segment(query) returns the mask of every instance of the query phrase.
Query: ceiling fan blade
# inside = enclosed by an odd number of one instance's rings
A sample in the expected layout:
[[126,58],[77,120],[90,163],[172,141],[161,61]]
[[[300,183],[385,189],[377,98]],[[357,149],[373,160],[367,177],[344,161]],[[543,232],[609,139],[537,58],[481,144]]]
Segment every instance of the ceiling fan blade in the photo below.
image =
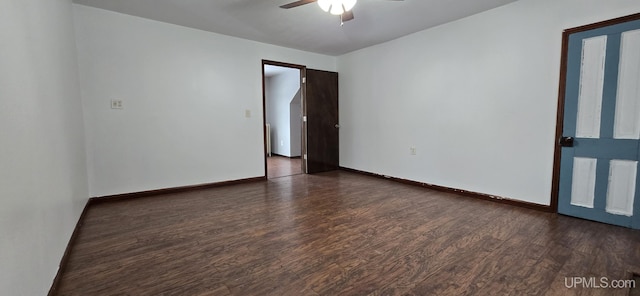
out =
[[352,11],[350,10],[351,11],[347,11],[342,14],[341,17],[342,22],[344,22],[349,21],[354,19],[354,15]]
[[300,1],[296,1],[280,6],[280,8],[287,9],[288,9],[311,3],[316,2],[318,1],[316,0],[298,0]]

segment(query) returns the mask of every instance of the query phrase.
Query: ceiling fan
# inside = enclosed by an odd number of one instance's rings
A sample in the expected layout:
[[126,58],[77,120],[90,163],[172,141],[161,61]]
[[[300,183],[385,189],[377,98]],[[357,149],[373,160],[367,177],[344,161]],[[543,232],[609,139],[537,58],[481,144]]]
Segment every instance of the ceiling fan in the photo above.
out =
[[[334,15],[340,15],[341,19],[341,23],[355,19],[352,10],[358,0],[299,0],[281,6],[279,7],[284,9],[288,9],[304,5],[315,2],[326,12],[328,12]],[[403,0],[386,0],[389,1],[405,1]]]

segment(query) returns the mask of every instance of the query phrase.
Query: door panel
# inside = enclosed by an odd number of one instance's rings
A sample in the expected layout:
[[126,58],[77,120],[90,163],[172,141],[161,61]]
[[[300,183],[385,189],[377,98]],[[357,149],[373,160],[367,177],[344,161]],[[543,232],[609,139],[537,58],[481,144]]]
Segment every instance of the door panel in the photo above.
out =
[[637,87],[640,82],[640,30],[635,30],[622,33],[621,42],[620,68],[619,71],[616,109],[614,125],[614,138],[619,139],[640,139],[640,104],[637,99],[640,95],[640,89]]
[[575,136],[583,138],[599,138],[600,134],[602,103],[604,74],[604,67],[607,36],[598,36],[583,40],[583,48],[582,53],[583,57],[580,71],[576,129]]
[[571,147],[561,147],[560,180],[558,194],[558,212],[569,215],[627,227],[640,228],[638,216],[639,192],[637,168],[640,145],[640,75],[640,19],[575,33],[569,35],[568,44],[564,104],[563,136],[575,138]]
[[306,69],[306,94],[305,105],[307,122],[306,123],[306,135],[307,173],[315,173],[337,169],[339,164],[339,150],[338,141],[339,137],[338,120],[338,73],[310,69]]
[[607,194],[605,212],[612,214],[628,216],[633,216],[633,205],[635,193],[637,167],[638,161],[622,160],[611,160],[610,163],[609,181]]

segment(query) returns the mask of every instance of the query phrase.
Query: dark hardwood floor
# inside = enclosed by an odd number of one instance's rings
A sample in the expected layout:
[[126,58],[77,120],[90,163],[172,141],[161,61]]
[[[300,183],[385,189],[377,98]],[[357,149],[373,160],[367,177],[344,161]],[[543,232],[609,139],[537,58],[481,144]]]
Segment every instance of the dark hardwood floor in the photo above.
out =
[[301,158],[290,158],[282,156],[276,155],[270,156],[272,157],[267,157],[267,178],[277,178],[285,176],[289,176],[293,175],[302,174]]
[[261,182],[180,193],[94,204],[90,207],[71,252],[57,295],[627,295],[629,289],[570,289],[565,287],[565,277],[606,277],[611,280],[629,278],[628,271],[640,271],[640,232],[628,229],[491,202],[453,195],[342,171],[314,175],[298,175]]

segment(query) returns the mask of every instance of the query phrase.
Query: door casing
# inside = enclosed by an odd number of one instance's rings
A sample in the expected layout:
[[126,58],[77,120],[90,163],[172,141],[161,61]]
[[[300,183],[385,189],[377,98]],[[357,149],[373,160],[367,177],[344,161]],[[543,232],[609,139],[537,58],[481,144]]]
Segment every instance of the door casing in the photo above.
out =
[[[300,76],[301,88],[300,90],[302,98],[301,103],[303,116],[306,116],[306,86],[303,82],[303,78],[306,77],[306,66],[275,61],[267,60],[262,59],[262,85],[263,105],[262,109],[263,113],[263,131],[264,153],[263,152],[264,160],[264,176],[267,177],[267,160],[266,125],[266,103],[264,66],[268,65],[299,69],[300,71]],[[306,152],[306,123],[303,121],[302,126],[301,149],[303,157]],[[304,156],[302,160],[302,172],[307,173],[307,165]]]
[[604,21],[564,30],[562,37],[561,59],[558,96],[556,124],[556,131],[554,141],[554,154],[552,180],[551,201],[550,205],[553,213],[558,211],[560,180],[561,156],[561,147],[559,144],[561,137],[563,136],[564,124],[565,95],[566,91],[567,66],[569,43],[569,36],[575,33],[582,32],[636,20],[640,20],[640,13],[630,15]]

